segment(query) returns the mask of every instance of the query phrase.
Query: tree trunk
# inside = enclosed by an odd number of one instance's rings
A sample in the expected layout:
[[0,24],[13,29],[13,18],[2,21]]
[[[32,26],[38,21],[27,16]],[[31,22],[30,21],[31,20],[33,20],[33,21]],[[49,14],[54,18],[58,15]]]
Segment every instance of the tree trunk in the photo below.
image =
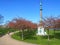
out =
[[22,41],[23,39],[23,29],[22,31]]
[[54,30],[54,40],[55,38],[55,28]]
[[49,45],[49,28],[48,30],[48,45]]
[[48,41],[49,39],[49,28],[48,30]]

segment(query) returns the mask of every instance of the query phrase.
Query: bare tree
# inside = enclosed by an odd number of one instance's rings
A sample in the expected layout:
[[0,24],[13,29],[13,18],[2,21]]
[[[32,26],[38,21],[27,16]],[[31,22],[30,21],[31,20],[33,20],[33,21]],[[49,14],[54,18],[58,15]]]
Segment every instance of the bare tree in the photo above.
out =
[[2,25],[4,18],[0,13],[0,27]]

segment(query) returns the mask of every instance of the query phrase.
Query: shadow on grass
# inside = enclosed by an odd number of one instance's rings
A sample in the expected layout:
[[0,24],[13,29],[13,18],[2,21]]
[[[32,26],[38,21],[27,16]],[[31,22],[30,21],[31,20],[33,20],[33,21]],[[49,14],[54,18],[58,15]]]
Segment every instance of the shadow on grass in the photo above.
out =
[[24,41],[26,39],[37,40],[37,38],[35,37],[24,37]]
[[[37,35],[34,36],[30,33],[25,32],[23,36],[25,41],[27,39],[37,40],[37,38],[41,39],[39,38],[44,39],[48,39],[48,35],[46,36],[35,36]],[[54,34],[49,35],[49,39],[54,39],[52,38],[59,39],[60,39],[60,33],[58,32],[57,34],[57,32]],[[22,39],[22,32],[18,32],[20,33],[16,33],[15,35],[20,36]],[[55,34],[55,38],[54,36]]]
[[[55,33],[55,37],[54,35],[49,35],[49,39],[54,39],[52,38],[59,39],[60,39],[60,33]],[[48,38],[48,34],[47,36],[41,36],[41,38],[47,39]]]
[[[48,34],[47,36],[41,36],[41,38],[47,39],[48,38]],[[54,35],[49,35],[49,39],[55,38],[54,37]]]
[[60,39],[60,33],[55,33],[55,37],[56,39]]

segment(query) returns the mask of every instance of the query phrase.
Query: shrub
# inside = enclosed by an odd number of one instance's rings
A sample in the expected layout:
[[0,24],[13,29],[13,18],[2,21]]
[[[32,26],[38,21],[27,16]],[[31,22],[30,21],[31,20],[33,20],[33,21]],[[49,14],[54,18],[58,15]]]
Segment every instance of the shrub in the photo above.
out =
[[14,32],[16,30],[9,28],[0,28],[0,37],[8,33],[8,30],[10,32]]
[[35,39],[34,35],[36,35],[36,30],[26,30],[28,31],[24,31],[23,34],[24,39]]
[[9,31],[5,29],[7,28],[0,28],[0,36],[6,35],[5,34]]

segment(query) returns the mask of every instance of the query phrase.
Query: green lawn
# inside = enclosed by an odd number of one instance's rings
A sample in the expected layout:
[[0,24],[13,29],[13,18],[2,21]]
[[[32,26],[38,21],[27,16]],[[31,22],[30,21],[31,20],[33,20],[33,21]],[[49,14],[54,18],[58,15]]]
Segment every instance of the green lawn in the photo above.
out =
[[6,28],[0,28],[0,36],[2,36],[6,34],[8,32]]
[[[47,44],[52,45],[60,45],[60,31],[56,31],[55,35],[55,39],[54,37],[54,33],[51,29],[50,34],[50,38],[49,43],[47,37],[48,36],[38,36],[34,35],[33,38],[24,39],[23,41],[26,42],[35,44],[42,45],[49,45]],[[20,32],[13,34],[12,37],[13,38],[17,40],[22,41],[21,38],[20,34],[22,33]]]
[[10,32],[14,32],[16,30],[12,29],[4,28],[0,28],[0,37],[8,33],[8,30]]

